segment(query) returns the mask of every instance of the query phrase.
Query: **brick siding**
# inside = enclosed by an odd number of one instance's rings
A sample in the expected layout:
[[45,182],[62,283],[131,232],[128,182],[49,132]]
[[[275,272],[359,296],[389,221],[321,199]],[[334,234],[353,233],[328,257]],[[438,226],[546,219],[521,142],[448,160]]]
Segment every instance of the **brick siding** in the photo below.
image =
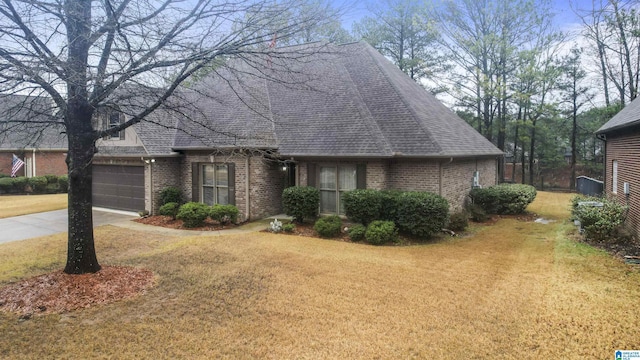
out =
[[[627,201],[624,194],[623,185],[627,181],[630,185],[630,193],[629,202],[630,208],[626,223],[630,225],[635,229],[636,234],[640,234],[640,132],[635,132],[619,136],[607,138],[606,147],[605,180],[605,192],[607,196],[617,199],[618,202],[626,205]],[[612,192],[612,164],[614,160],[618,160],[617,195]]]
[[[444,196],[448,200],[452,212],[458,211],[462,209],[468,193],[471,189],[474,171],[480,171],[480,185],[485,186],[495,185],[497,173],[496,161],[493,157],[480,159],[444,160],[431,160],[427,159],[413,160],[380,160],[358,161],[340,161],[339,164],[359,164],[366,163],[366,174],[367,188],[376,190],[393,189],[411,191],[428,191]],[[311,161],[299,161],[298,166],[298,184],[305,187],[308,183],[307,174],[307,163],[312,162],[320,164],[324,162]]]
[[[66,155],[66,151],[36,151],[35,157],[36,161],[36,176],[49,175],[56,175],[58,176],[67,174]],[[29,160],[29,164],[33,156],[33,151],[25,151],[23,152],[0,152],[0,174],[10,175],[12,166],[12,155],[15,154],[21,159],[26,162]],[[25,176],[26,172],[26,165],[18,171],[17,176]]]

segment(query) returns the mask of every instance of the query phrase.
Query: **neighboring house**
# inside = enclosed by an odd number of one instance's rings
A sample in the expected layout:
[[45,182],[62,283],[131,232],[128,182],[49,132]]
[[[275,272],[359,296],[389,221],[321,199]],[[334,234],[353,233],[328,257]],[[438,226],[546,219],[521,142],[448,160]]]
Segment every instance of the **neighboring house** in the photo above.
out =
[[61,127],[46,124],[45,121],[50,120],[51,103],[43,103],[43,98],[19,95],[1,95],[0,100],[0,116],[4,120],[14,120],[19,122],[0,124],[0,174],[10,175],[12,166],[12,154],[16,155],[26,163],[18,172],[16,176],[25,176],[29,177],[45,175],[62,175],[67,173],[66,157],[67,149],[67,141]]
[[[625,107],[598,130],[596,134],[600,139],[605,141],[605,180],[604,189],[607,196],[615,198],[622,204],[630,206],[626,222],[635,229],[636,233],[640,235],[640,99],[636,99]],[[625,193],[625,184],[628,184],[628,194]]]
[[[443,195],[450,203],[453,211],[461,209],[476,176],[480,186],[489,186],[497,183],[497,162],[502,152],[369,45],[360,42],[343,45],[328,45],[322,53],[300,61],[277,57],[233,73],[217,68],[216,76],[206,77],[190,88],[178,92],[180,110],[168,106],[155,112],[143,121],[126,130],[124,136],[101,141],[94,162],[94,205],[129,210],[158,210],[160,190],[168,186],[180,186],[187,199],[207,203],[236,204],[245,220],[281,213],[281,195],[284,188],[293,185],[316,187],[321,191],[321,213],[343,213],[342,193],[357,188],[415,190],[428,191]],[[283,65],[292,71],[277,75]],[[123,118],[113,114],[114,123]]]

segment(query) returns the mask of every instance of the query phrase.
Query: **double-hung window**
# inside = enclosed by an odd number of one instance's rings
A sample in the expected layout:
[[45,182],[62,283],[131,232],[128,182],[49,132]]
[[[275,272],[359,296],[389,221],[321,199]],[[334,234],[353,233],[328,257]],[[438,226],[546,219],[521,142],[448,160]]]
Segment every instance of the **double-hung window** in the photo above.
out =
[[[106,130],[111,129],[118,126],[124,122],[124,117],[122,113],[115,110],[109,113],[106,125]],[[123,130],[118,133],[118,134],[108,137],[108,139],[123,140],[125,139],[125,131]]]
[[228,164],[203,164],[201,169],[202,181],[201,201],[208,205],[220,204],[223,205],[229,204],[229,179]]
[[319,170],[320,209],[320,213],[326,213],[343,214],[345,213],[343,201],[342,201],[344,193],[357,188],[357,165],[346,164],[344,165],[327,165],[329,166],[320,165]]

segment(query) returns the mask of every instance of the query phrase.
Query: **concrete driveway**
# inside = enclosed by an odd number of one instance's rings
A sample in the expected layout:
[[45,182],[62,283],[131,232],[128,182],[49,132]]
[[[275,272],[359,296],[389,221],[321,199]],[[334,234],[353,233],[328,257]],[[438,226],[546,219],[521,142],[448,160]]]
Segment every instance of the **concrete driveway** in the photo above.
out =
[[[32,214],[0,219],[0,243],[27,239],[42,236],[50,235],[67,231],[68,223],[67,209]],[[139,216],[132,213],[107,211],[101,209],[93,208],[93,219],[94,227],[103,225],[129,221]]]

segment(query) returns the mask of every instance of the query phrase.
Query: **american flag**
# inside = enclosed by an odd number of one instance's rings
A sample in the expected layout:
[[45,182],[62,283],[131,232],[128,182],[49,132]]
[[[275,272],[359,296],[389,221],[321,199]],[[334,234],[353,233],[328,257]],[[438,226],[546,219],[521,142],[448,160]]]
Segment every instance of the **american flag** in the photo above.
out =
[[11,177],[16,177],[16,173],[20,170],[25,163],[14,154],[13,153],[12,168],[11,173]]

